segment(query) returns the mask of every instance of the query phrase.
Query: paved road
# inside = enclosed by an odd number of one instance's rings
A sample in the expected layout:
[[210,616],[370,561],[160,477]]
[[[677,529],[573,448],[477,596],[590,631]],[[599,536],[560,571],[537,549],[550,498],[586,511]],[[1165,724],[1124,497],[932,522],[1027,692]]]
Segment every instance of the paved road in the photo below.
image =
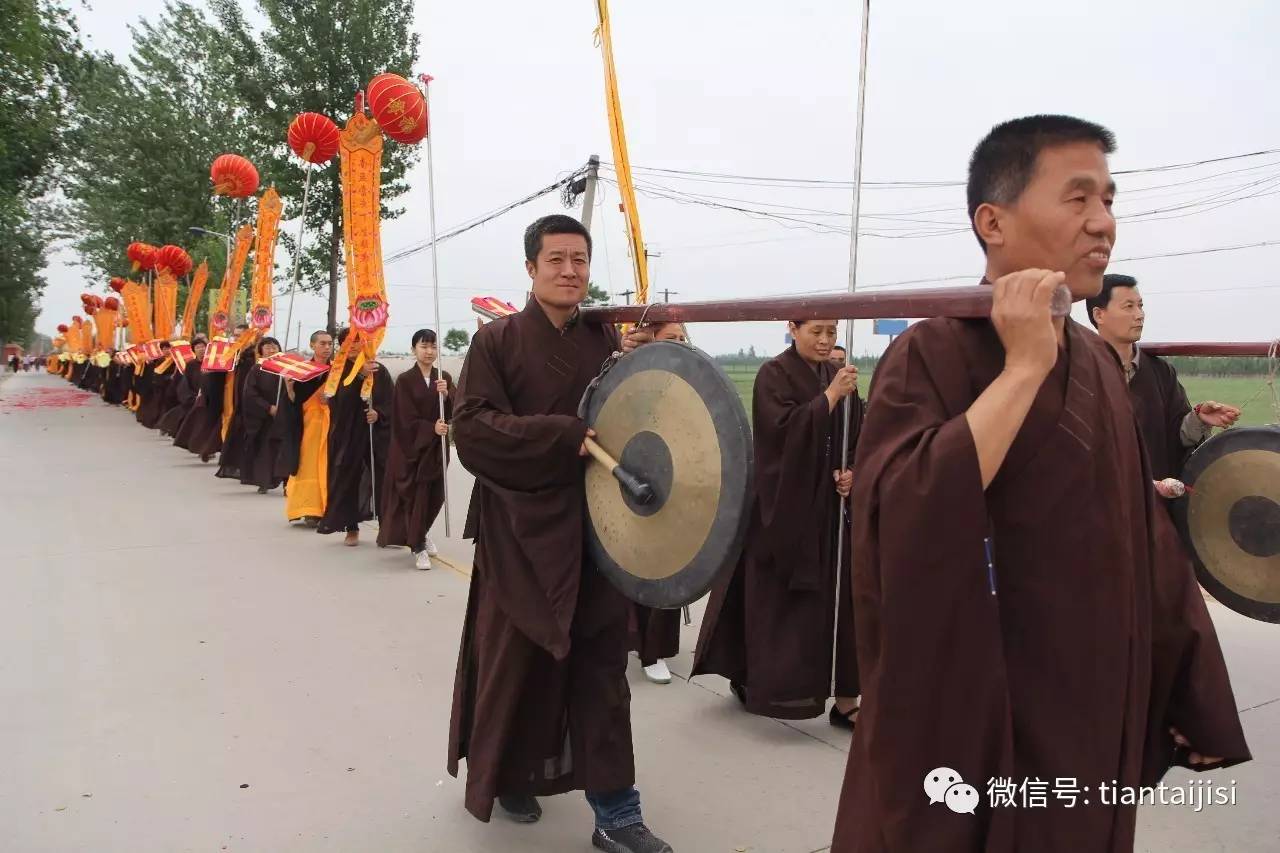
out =
[[[58,379],[35,373],[15,376],[0,386],[0,649],[0,851],[20,853],[195,851],[489,853],[499,851],[587,851],[591,814],[575,794],[547,800],[545,820],[535,827],[478,823],[463,811],[461,784],[444,773],[446,733],[470,550],[434,531],[451,567],[415,572],[407,551],[375,549],[370,528],[358,550],[285,523],[280,493],[265,496],[213,477],[212,468]],[[788,725],[739,713],[718,678],[687,682],[688,652],[671,664],[678,678],[668,687],[646,683],[634,661],[631,676],[639,779],[649,822],[682,853],[816,853],[827,846],[849,740],[820,721]],[[1275,851],[1280,810],[1280,675],[1274,666],[1280,629],[1244,620],[1214,605],[1257,761],[1221,776],[1236,779],[1240,805],[1195,812],[1176,806],[1143,810],[1140,851]],[[460,471],[454,482],[454,533],[459,533],[469,485]],[[696,620],[681,639],[688,650],[696,637]]]

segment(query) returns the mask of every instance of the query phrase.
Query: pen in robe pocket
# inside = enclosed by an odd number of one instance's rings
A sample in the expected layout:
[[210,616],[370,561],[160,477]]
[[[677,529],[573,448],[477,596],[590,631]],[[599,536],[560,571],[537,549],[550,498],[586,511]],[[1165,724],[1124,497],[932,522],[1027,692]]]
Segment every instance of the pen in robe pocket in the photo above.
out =
[[994,564],[993,557],[993,546],[991,537],[987,537],[983,539],[986,559],[990,595],[996,595],[996,585]]

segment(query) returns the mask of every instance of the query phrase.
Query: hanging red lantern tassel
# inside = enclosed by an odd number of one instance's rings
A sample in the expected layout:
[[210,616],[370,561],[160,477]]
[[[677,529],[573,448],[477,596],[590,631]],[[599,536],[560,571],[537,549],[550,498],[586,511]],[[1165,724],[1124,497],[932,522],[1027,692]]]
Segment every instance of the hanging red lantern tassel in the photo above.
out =
[[252,163],[242,156],[235,154],[222,154],[214,160],[210,170],[214,193],[235,198],[243,198],[253,195],[259,187],[259,175]]
[[299,158],[316,165],[322,165],[332,159],[339,147],[339,131],[337,125],[325,115],[312,112],[304,112],[297,115],[288,128],[287,139],[289,146]]
[[368,84],[366,92],[373,117],[387,136],[403,144],[416,144],[426,137],[428,130],[428,119],[425,99],[420,89],[402,77],[388,72],[376,76]]

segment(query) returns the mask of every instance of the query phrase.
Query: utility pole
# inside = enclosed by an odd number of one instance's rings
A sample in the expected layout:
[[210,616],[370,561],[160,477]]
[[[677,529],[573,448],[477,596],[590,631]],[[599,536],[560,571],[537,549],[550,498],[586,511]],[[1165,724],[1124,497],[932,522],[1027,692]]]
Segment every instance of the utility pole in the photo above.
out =
[[678,292],[669,290],[664,288],[662,291],[663,295],[663,302],[669,302],[669,298],[671,294],[678,295]]
[[620,293],[624,296],[627,305],[630,305],[630,297],[636,292],[633,290],[627,290]]
[[[594,154],[589,157],[587,173],[583,181],[584,186],[583,193],[583,208],[581,218],[582,225],[590,232],[593,214],[600,161],[599,155]],[[577,182],[575,182],[575,190],[577,187]]]

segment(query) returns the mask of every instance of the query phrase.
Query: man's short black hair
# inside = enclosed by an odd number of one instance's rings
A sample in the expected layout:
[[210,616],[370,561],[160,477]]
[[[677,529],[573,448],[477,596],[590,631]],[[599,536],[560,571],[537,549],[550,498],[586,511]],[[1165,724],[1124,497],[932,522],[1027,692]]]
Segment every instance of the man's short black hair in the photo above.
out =
[[537,219],[527,228],[524,235],[526,261],[535,262],[541,250],[544,236],[550,234],[576,234],[585,238],[589,260],[592,252],[592,241],[590,233],[577,219],[563,214],[553,214]]
[[835,351],[846,352],[846,348],[842,345],[836,344],[838,345],[833,346],[832,351],[833,352]]
[[1097,323],[1093,316],[1094,308],[1100,308],[1104,310],[1108,308],[1112,297],[1112,292],[1116,287],[1133,288],[1139,287],[1136,278],[1128,275],[1118,274],[1108,274],[1103,277],[1102,288],[1098,294],[1086,299],[1086,308],[1090,322],[1097,328]]
[[[974,216],[979,206],[985,203],[1010,205],[1016,202],[1031,181],[1040,152],[1047,148],[1078,142],[1092,142],[1097,144],[1105,154],[1112,154],[1117,146],[1114,134],[1103,126],[1077,118],[1061,115],[1036,115],[1011,120],[995,126],[977,146],[970,159],[967,188],[968,214],[976,237],[977,231]],[[979,243],[985,254],[987,246],[979,235]]]
[[321,329],[313,332],[311,335],[309,340],[310,344],[314,345],[318,337],[322,335],[331,335],[327,329]]

